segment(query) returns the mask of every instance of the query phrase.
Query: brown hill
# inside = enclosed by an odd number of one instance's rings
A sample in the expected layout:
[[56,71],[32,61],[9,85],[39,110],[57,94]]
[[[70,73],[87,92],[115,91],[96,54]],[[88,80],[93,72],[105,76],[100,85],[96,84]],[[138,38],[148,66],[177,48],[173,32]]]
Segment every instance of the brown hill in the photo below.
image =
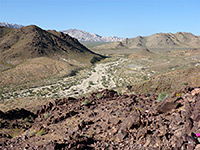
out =
[[14,30],[13,28],[5,27],[4,26],[0,26],[0,38],[1,38],[8,33]]
[[[79,43],[77,39],[73,38],[66,34],[54,31],[46,31],[36,26],[32,25],[31,26],[27,26],[16,30],[13,30],[4,35],[0,40],[0,61],[8,61],[31,58],[39,57],[44,56],[56,58],[59,60],[65,60],[65,59],[69,62],[75,62],[75,61],[79,62],[79,66],[81,64],[88,64],[93,58],[94,57],[101,58],[101,56],[96,54],[92,52],[81,44]],[[3,28],[7,30],[10,28]],[[0,37],[2,36],[1,34]]]
[[198,36],[196,36],[190,33],[184,32],[177,32],[176,34],[168,33],[160,33],[154,34],[150,36],[144,36],[146,37],[139,36],[135,38],[126,39],[121,42],[116,42],[98,46],[94,49],[112,49],[127,48],[131,49],[138,48],[166,48],[164,49],[173,48],[199,48],[200,46],[200,37]]
[[73,38],[66,34],[54,31],[46,31],[36,26],[32,25],[18,29],[14,29],[6,27],[0,27],[0,68],[0,84],[6,85],[8,83],[13,83],[18,84],[20,79],[20,83],[26,80],[27,82],[30,78],[30,82],[32,79],[37,80],[49,77],[56,75],[59,76],[59,74],[66,75],[70,73],[74,69],[84,67],[93,63],[103,58],[103,56],[97,54],[91,51],[81,44],[79,42],[77,39]]

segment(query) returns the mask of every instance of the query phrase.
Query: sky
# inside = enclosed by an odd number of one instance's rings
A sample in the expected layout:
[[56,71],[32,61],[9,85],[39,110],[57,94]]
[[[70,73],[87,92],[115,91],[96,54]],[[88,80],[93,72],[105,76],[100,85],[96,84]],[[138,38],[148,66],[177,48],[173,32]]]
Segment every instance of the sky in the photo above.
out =
[[200,35],[200,0],[0,0],[0,22],[5,22],[24,25],[29,25],[33,24],[45,29],[53,29],[58,31],[70,29],[70,28],[83,30],[92,33],[96,33],[103,36],[115,36],[129,38],[139,36],[147,36],[152,34],[161,32],[165,33],[172,32],[170,33],[183,32],[190,32],[196,35]]

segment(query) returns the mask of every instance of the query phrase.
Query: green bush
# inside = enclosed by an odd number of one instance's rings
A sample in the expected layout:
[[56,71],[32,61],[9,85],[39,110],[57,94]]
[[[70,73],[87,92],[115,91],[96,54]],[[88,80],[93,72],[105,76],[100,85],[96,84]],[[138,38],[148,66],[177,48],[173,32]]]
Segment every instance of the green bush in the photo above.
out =
[[159,102],[162,101],[166,100],[169,96],[169,94],[165,92],[161,92],[158,96],[157,99]]
[[95,96],[99,99],[103,97],[104,96],[100,93],[99,93]]
[[82,105],[88,105],[92,102],[91,101],[86,99],[86,100],[82,102]]
[[25,118],[25,122],[29,122],[29,118]]
[[45,130],[43,129],[39,130],[36,134],[37,136],[41,136],[45,134]]
[[93,81],[89,81],[89,85],[94,85]]
[[118,97],[119,96],[121,96],[122,95],[121,90],[117,90]]

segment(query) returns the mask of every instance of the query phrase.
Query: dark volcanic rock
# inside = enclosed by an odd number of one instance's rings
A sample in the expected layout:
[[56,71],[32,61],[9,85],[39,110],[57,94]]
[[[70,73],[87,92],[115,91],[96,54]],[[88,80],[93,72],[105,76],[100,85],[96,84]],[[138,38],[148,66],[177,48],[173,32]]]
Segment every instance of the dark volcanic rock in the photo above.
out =
[[[200,145],[198,136],[197,138],[195,133],[200,133],[200,92],[199,88],[185,88],[184,90],[174,93],[166,100],[158,103],[156,95],[123,95],[119,96],[115,91],[106,90],[96,93],[92,93],[90,97],[76,99],[72,98],[60,99],[41,107],[34,116],[36,117],[31,126],[26,127],[22,126],[24,132],[13,138],[8,134],[0,134],[1,138],[0,149],[134,149],[138,150],[155,149],[190,149],[188,150],[199,149]],[[11,124],[17,125],[23,122],[16,118],[16,122],[10,122],[10,117],[5,117],[4,114],[10,114],[8,113],[0,112],[3,124],[2,128],[5,128]],[[83,106],[82,102],[87,99],[92,102],[90,106]],[[101,98],[97,98],[97,94],[102,95]]]
[[157,108],[157,111],[160,113],[165,113],[171,110],[176,108],[178,105],[179,104],[173,101],[169,101],[168,99],[162,102],[161,103]]

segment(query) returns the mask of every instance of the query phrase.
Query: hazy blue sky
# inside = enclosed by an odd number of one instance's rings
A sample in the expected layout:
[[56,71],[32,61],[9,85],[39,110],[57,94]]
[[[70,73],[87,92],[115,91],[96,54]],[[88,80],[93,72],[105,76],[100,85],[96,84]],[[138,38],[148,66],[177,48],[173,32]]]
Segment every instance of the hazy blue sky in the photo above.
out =
[[160,32],[170,32],[174,33],[179,32],[192,32],[193,34],[200,35],[200,0],[0,0],[0,22],[6,22],[26,25],[35,24],[45,29],[66,30],[70,28],[74,28],[107,36],[134,37],[140,35],[145,36]]

